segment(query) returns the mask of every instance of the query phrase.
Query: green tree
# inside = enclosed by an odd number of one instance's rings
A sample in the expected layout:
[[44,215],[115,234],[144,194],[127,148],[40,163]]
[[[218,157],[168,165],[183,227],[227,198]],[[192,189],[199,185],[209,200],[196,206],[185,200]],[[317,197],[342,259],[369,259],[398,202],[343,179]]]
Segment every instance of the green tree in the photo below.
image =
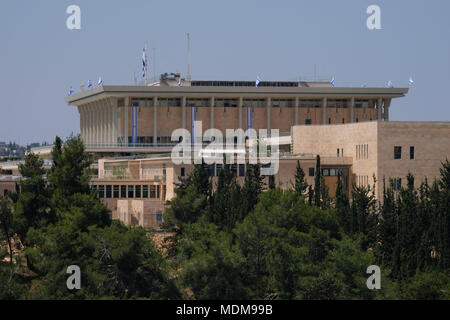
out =
[[4,197],[0,195],[0,234],[2,238],[8,245],[10,262],[12,265],[13,261],[13,255],[12,240],[14,233],[14,226],[12,210],[11,211],[12,204],[9,198]]
[[320,157],[318,154],[316,157],[315,180],[314,178],[314,203],[317,207],[321,207],[321,198],[320,200],[321,194],[321,170]]
[[305,174],[303,170],[300,165],[300,162],[301,161],[297,160],[295,176],[295,186],[294,188],[298,195],[302,195],[307,191],[308,187],[308,183],[307,183],[305,178]]

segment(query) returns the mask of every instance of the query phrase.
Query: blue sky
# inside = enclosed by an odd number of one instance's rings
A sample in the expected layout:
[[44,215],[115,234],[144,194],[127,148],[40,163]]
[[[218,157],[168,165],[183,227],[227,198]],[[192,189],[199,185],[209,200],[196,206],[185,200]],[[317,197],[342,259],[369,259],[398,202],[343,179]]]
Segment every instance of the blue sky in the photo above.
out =
[[[450,107],[447,101],[447,94],[450,89],[450,1],[389,0],[301,1],[229,0],[225,1],[207,0],[122,1],[102,0],[40,1],[2,0],[0,6],[0,141],[15,141],[22,144],[54,140],[56,135],[63,137],[79,132],[79,117],[76,108],[67,106],[64,100],[70,86],[79,91],[79,84],[90,79],[94,84],[101,75],[105,84],[132,84],[134,76],[140,77],[140,63],[143,45],[146,41],[150,49],[150,75],[166,72],[186,72],[186,32],[191,35],[191,73],[193,79],[219,79],[253,80],[258,76],[263,80],[294,80],[300,77],[313,77],[315,64],[319,77],[335,77],[336,86],[384,86],[390,79],[396,87],[407,87],[409,76],[416,82],[406,98],[394,100],[390,114],[391,120],[434,121],[450,121]],[[66,25],[66,9],[71,3],[81,7],[81,30],[67,30]],[[368,30],[366,26],[366,9],[371,3],[381,7],[381,30]]]

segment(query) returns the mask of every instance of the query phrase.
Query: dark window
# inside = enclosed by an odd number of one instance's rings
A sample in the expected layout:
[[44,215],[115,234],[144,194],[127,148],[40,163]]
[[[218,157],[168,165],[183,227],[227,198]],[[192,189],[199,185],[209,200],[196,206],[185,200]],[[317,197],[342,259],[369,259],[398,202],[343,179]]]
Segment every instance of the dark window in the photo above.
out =
[[148,185],[143,185],[143,198],[148,198],[149,193],[148,190]]
[[112,198],[112,187],[111,185],[107,185],[106,188],[106,198]]
[[113,197],[115,198],[119,198],[119,187],[118,185],[114,185],[113,188]]
[[150,185],[150,198],[156,198],[156,186],[154,185]]
[[213,175],[214,177],[214,171],[215,167],[214,164],[209,164],[211,165],[207,165],[208,176],[212,177]]
[[402,149],[402,147],[400,146],[394,146],[394,159],[401,159]]
[[342,123],[345,123],[345,119],[343,117],[342,119]]
[[360,119],[356,118],[356,122],[359,122],[359,120]]
[[305,125],[311,125],[311,119],[305,119]]
[[183,166],[181,169],[181,176],[184,177],[185,175],[185,169]]
[[315,172],[315,168],[309,168],[309,176],[312,176],[310,177],[314,176]]
[[99,198],[104,198],[105,194],[105,186],[103,185],[99,185]]
[[162,220],[162,213],[157,213],[156,216],[156,220],[157,222],[161,222]]
[[239,164],[239,176],[245,176],[245,164]]
[[340,150],[338,147],[337,152],[337,157],[341,156],[340,155]]
[[415,150],[414,146],[410,146],[410,159],[413,160],[415,159]]
[[401,178],[397,178],[396,180],[395,178],[394,189],[396,191],[400,191],[402,186],[402,180]]
[[120,186],[121,192],[121,198],[126,198],[127,196],[126,189],[126,185],[122,185]]
[[134,196],[134,187],[133,185],[129,185],[128,188],[128,198],[133,198]]
[[329,118],[328,121],[329,124],[331,124],[331,118]]
[[159,199],[160,197],[160,185],[157,185],[157,197],[155,197]]
[[137,198],[141,198],[141,185],[136,185],[135,188],[135,197]]

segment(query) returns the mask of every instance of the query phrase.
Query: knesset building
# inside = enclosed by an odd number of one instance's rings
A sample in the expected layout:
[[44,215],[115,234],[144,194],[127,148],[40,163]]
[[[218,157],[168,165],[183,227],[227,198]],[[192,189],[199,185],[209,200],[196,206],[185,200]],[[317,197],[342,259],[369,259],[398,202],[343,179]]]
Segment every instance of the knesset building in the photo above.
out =
[[164,74],[160,81],[144,85],[105,85],[76,93],[66,98],[67,104],[77,107],[80,115],[80,132],[88,151],[103,154],[152,153],[169,152],[177,142],[171,141],[171,135],[174,130],[180,128],[191,129],[191,120],[202,121],[202,131],[215,127],[225,133],[226,129],[248,129],[250,125],[254,130],[265,129],[279,129],[280,135],[289,135],[293,125],[337,124],[370,121],[388,121],[392,99],[402,97],[408,92],[408,88],[368,88],[334,87],[328,82],[280,81],[261,81],[257,88],[254,81],[188,81],[180,80],[178,75],[172,76]]

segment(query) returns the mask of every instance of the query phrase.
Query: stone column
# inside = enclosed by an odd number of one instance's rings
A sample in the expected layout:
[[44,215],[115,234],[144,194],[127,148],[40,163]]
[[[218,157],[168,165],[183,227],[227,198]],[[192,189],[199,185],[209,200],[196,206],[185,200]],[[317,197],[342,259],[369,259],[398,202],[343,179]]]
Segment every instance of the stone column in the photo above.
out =
[[239,97],[238,104],[238,128],[243,129],[243,118],[242,114],[243,104],[243,97]]
[[92,113],[91,108],[89,103],[85,105],[85,106],[87,121],[87,130],[86,134],[87,134],[86,140],[86,144],[88,145],[92,143]]
[[212,97],[210,99],[210,128],[214,128],[214,111],[215,99],[216,98]]
[[154,108],[153,119],[153,143],[156,147],[157,143],[157,132],[158,134],[157,127],[157,115],[158,103],[158,99],[159,98],[155,97],[153,99]]
[[294,118],[295,116],[294,124],[297,125],[299,124],[298,118],[299,116],[299,97],[296,97],[295,100],[295,109]]
[[85,133],[85,129],[84,120],[85,120],[84,113],[84,107],[85,106],[81,105],[77,107],[80,117],[80,134],[82,141],[86,142],[85,141],[84,134]]
[[351,97],[350,102],[350,123],[353,123],[354,121],[354,112],[355,98],[353,97]]
[[322,124],[324,125],[326,124],[327,104],[327,99],[326,97],[322,99]]
[[110,105],[112,116],[112,123],[111,130],[112,130],[111,134],[112,144],[115,146],[117,143],[117,103],[118,103],[117,99],[112,99],[112,98],[108,101],[110,101]]
[[270,136],[271,123],[270,119],[271,120],[270,114],[271,112],[271,99],[269,96],[266,101],[266,119],[267,135]]
[[387,98],[386,100],[385,98],[384,107],[384,121],[389,121],[389,109],[391,102],[391,98]]
[[181,120],[181,128],[186,129],[186,97],[184,96],[182,97],[181,108],[181,115],[182,113]]
[[382,119],[382,104],[383,100],[382,98],[378,98],[377,103],[377,117],[378,121],[381,121]]
[[125,100],[124,113],[124,142],[125,146],[128,146],[129,128],[129,106],[131,102],[130,98],[126,98]]

